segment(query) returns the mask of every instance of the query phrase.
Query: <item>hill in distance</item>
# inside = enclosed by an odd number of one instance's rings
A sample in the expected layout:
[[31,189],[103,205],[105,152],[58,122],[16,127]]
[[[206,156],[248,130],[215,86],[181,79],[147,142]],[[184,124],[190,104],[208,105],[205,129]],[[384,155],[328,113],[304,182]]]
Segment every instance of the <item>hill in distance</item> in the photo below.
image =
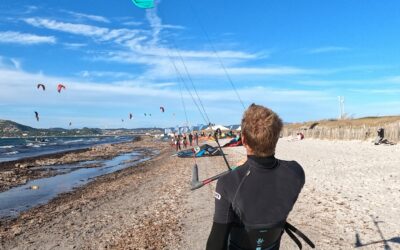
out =
[[81,129],[70,129],[58,128],[42,129],[38,129],[23,125],[12,121],[6,120],[0,120],[0,137],[26,137],[49,136],[86,136],[109,135],[125,135],[141,133],[162,133],[165,131],[160,128],[149,128],[127,129],[109,129],[89,128],[85,127]]

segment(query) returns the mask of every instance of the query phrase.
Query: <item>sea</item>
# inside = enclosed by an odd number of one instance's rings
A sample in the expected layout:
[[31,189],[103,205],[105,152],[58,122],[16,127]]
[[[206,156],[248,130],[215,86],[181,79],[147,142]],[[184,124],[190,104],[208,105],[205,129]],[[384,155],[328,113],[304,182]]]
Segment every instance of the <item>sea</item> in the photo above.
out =
[[113,143],[119,143],[133,140],[134,136],[83,136],[81,137],[47,137],[15,138],[0,138],[0,162],[18,160],[24,158],[38,156],[48,154],[65,152],[68,151],[88,148],[95,145]]

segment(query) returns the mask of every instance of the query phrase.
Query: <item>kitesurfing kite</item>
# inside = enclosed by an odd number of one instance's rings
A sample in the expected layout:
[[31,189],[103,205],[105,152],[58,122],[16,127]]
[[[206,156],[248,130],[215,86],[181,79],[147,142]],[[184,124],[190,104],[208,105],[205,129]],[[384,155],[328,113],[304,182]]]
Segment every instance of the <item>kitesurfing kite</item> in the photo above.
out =
[[39,84],[37,85],[37,89],[43,88],[42,89],[44,92],[45,90],[45,85],[43,84]]
[[39,121],[39,114],[36,110],[34,113],[35,113],[36,120]]
[[161,112],[163,112],[164,114],[165,110],[164,107],[161,106],[160,108]]
[[243,145],[242,142],[240,135],[239,137],[234,138],[229,142],[222,146],[223,147],[232,147],[241,146]]
[[72,124],[72,122],[69,122],[69,126],[73,125]]
[[129,119],[132,119],[133,117],[132,113],[129,114]]
[[145,114],[144,112],[144,116],[147,116],[146,112]]
[[122,122],[124,122],[124,119],[121,119]]
[[133,2],[137,7],[145,9],[150,8],[154,8],[154,0],[132,0]]
[[57,89],[58,93],[60,93],[63,88],[65,91],[66,87],[62,84],[58,84]]
[[221,150],[219,148],[213,147],[207,144],[205,144],[199,147],[196,147],[192,149],[184,150],[177,153],[177,156],[181,158],[196,157],[215,156],[221,156],[222,154]]

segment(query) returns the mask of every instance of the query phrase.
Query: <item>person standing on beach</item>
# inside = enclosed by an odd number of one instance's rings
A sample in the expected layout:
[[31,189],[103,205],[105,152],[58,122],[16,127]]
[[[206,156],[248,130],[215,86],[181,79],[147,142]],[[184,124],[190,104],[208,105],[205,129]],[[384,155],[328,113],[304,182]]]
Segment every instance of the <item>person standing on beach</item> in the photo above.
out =
[[198,139],[199,137],[197,131],[194,136],[195,141],[196,145],[197,147],[198,145]]
[[218,180],[215,193],[215,210],[212,228],[207,243],[207,250],[226,249],[279,249],[282,232],[292,225],[287,224],[286,220],[298,197],[305,182],[305,175],[301,166],[295,161],[286,161],[275,158],[275,150],[283,124],[278,115],[268,108],[253,104],[245,112],[241,121],[242,130],[241,139],[247,152],[247,161],[241,166]]
[[188,137],[189,137],[189,141],[191,147],[192,146],[193,136],[191,132]]
[[177,151],[181,150],[180,141],[180,135],[177,135],[175,138],[176,147],[176,151]]
[[185,133],[183,136],[183,144],[186,149],[187,147],[187,137]]

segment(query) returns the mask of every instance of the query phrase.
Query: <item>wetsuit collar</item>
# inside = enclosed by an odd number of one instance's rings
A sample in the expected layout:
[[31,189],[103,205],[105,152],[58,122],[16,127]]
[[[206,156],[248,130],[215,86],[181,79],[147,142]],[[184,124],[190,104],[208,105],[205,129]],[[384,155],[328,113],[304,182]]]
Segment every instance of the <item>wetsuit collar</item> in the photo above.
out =
[[274,155],[266,157],[261,157],[253,155],[247,155],[248,161],[258,163],[256,164],[262,168],[265,168],[270,169],[274,168],[278,165],[278,161],[274,156]]

